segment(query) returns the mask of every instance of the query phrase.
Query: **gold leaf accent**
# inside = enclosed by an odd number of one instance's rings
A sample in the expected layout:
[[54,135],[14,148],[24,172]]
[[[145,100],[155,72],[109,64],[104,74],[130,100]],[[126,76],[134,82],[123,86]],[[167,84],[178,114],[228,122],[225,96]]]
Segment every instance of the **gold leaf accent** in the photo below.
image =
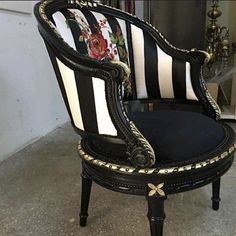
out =
[[128,85],[126,89],[128,94],[131,94],[132,93],[131,88],[130,79],[131,71],[127,64],[123,62],[119,61],[116,61],[112,60],[111,63],[116,64],[122,67],[123,71],[124,71],[124,75],[123,82],[126,82]]
[[163,190],[162,189],[164,185],[164,183],[161,183],[156,186],[154,184],[150,183],[148,183],[148,187],[151,189],[149,193],[149,196],[154,196],[155,194],[159,194],[161,196],[165,196],[165,194]]
[[149,192],[149,196],[154,196],[156,194],[156,190],[152,190]]
[[165,196],[165,194],[163,190],[159,189],[157,191],[160,196]]
[[155,189],[157,187],[151,183],[148,183],[148,187],[152,189]]
[[[152,175],[150,174],[164,175],[168,174],[173,173],[175,168],[177,168],[177,172],[190,171],[190,170],[204,167],[204,166],[212,164],[221,160],[222,159],[218,156],[215,157],[210,159],[207,159],[206,161],[198,163],[194,165],[188,165],[180,167],[173,167],[166,169],[157,169],[153,168],[151,169],[147,168],[143,169],[138,169],[130,166],[120,165],[116,167],[117,171],[122,172],[126,172],[132,173],[136,170],[138,170],[138,173],[147,175],[145,174]],[[88,161],[92,161],[96,158],[92,156],[91,156],[85,152],[80,144],[81,143],[81,139],[79,142],[78,149],[78,151],[80,155],[81,158],[86,160]],[[112,163],[107,163],[105,166],[106,168],[113,169],[114,165],[115,167],[116,165]],[[236,143],[235,143],[229,148],[233,148],[233,152],[234,151],[236,147]],[[221,158],[224,159],[229,156],[227,155],[226,157],[225,155]],[[154,186],[155,187],[153,184],[150,184],[151,188]],[[229,152],[228,152],[229,154],[231,153]]]

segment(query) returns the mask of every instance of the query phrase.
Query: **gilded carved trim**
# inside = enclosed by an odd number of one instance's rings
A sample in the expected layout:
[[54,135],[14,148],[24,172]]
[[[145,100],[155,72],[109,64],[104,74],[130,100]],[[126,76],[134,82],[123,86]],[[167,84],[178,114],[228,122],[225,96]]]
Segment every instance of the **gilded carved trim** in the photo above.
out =
[[86,161],[90,162],[92,164],[112,170],[124,173],[136,173],[148,175],[153,174],[163,175],[182,172],[189,171],[195,169],[199,169],[215,163],[221,160],[226,159],[229,155],[235,151],[236,147],[236,143],[235,143],[226,151],[221,154],[214,157],[201,162],[196,163],[178,167],[179,166],[167,168],[136,168],[131,166],[119,165],[118,165],[100,160],[86,153],[83,149],[81,145],[81,140],[78,145],[78,152],[81,158]]
[[[131,71],[128,65],[125,63],[121,61],[117,61],[111,60],[113,61],[109,61],[113,64],[115,64],[121,66],[124,72],[123,83],[123,84],[125,88],[125,83],[128,84],[128,83],[126,82],[130,80]],[[129,94],[133,93],[132,92],[131,84],[129,84],[130,85],[126,87],[128,95]]]
[[156,186],[154,184],[150,183],[148,183],[148,187],[152,190],[150,190],[148,196],[153,196],[157,195],[157,194],[161,196],[165,196],[165,192],[161,189],[164,187],[164,183],[161,183]]
[[203,67],[201,68],[200,77],[200,83],[203,90],[208,101],[212,107],[215,112],[216,117],[215,118],[216,120],[220,120],[221,116],[221,110],[218,105],[212,97],[209,92],[205,84],[205,82],[203,78]]
[[152,166],[154,163],[155,165],[156,157],[155,153],[152,147],[148,141],[140,132],[135,125],[128,117],[125,110],[122,100],[122,95],[121,86],[119,86],[118,91],[118,97],[121,108],[123,115],[127,122],[132,133],[138,141],[138,144],[130,142],[130,140],[128,140],[129,142],[128,151],[128,155],[129,155],[132,162],[132,158],[135,158],[135,156],[141,147],[141,149],[140,151],[142,152],[142,149],[146,151],[146,155],[142,153],[142,154],[144,158],[148,158],[150,162],[149,166]]

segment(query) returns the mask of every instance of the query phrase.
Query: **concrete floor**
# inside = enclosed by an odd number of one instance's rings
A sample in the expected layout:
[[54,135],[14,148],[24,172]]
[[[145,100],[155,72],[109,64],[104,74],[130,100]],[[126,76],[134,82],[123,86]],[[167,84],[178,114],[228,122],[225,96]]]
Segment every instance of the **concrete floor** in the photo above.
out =
[[[63,127],[58,129],[0,164],[0,236],[70,236],[74,235],[83,236],[144,236],[149,235],[149,227],[146,215],[147,207],[144,197],[133,196],[112,192],[94,184],[91,198],[88,225],[85,229],[78,226],[78,215],[80,203],[80,183],[81,163],[77,155],[76,146],[79,137],[75,133],[68,123]],[[165,205],[166,217],[164,232],[165,236],[236,236],[236,164],[222,179],[221,204],[220,209],[217,213],[211,209],[211,185],[189,192],[170,196]]]

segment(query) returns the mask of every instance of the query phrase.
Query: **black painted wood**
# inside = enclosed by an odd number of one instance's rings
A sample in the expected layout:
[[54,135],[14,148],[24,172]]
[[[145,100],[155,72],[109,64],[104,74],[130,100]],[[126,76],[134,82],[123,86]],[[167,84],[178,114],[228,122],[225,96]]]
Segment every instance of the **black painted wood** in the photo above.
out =
[[164,202],[166,198],[166,197],[165,197],[157,195],[153,196],[147,196],[148,208],[148,212],[147,216],[149,220],[151,233],[151,236],[162,236],[163,234],[163,226],[165,217],[164,208]]
[[165,194],[168,195],[191,190],[196,189],[211,183],[215,181],[229,170],[233,162],[233,155],[225,160],[210,166],[196,170],[189,171],[186,173],[174,173],[165,175],[149,174],[143,174],[133,173],[131,174],[121,173],[96,166],[83,160],[83,171],[86,176],[91,179],[98,184],[108,189],[119,192],[129,194],[146,196],[146,191],[148,183],[165,183]]
[[81,175],[82,181],[82,186],[81,199],[81,203],[80,220],[80,226],[82,227],[86,226],[87,223],[88,211],[89,204],[91,191],[92,184],[92,180],[88,178],[85,174],[83,174]]
[[221,199],[220,198],[220,186],[221,178],[219,178],[213,182],[212,185],[212,206],[213,210],[216,210],[216,212],[219,208],[219,204]]
[[[93,181],[106,188],[115,191],[128,194],[147,196],[148,206],[149,206],[148,215],[150,222],[152,236],[161,235],[163,231],[164,211],[164,198],[157,196],[151,197],[147,195],[147,187],[148,183],[156,184],[159,183],[164,183],[164,190],[166,195],[192,190],[203,186],[212,183],[213,191],[212,203],[215,210],[219,208],[220,177],[230,169],[234,158],[234,148],[232,149],[235,137],[232,130],[228,132],[228,138],[223,147],[219,146],[213,152],[219,157],[218,161],[214,161],[201,166],[196,167],[196,163],[190,163],[194,167],[187,171],[178,172],[178,167],[171,173],[166,173],[142,174],[137,171],[132,172],[122,173],[117,170],[106,168],[103,165],[99,166],[91,161],[82,161],[83,166],[81,204],[80,221],[80,226],[85,226],[87,222],[89,201]],[[80,54],[65,44],[55,30],[46,19],[46,15],[50,20],[52,14],[56,11],[67,8],[80,8],[79,4],[69,4],[67,0],[47,1],[43,0],[35,6],[35,14],[38,21],[40,33],[45,41],[57,74],[58,69],[55,65],[55,57],[74,71],[79,71],[84,78],[98,77],[106,82],[106,95],[109,112],[118,132],[118,138],[114,139],[109,136],[95,134],[78,130],[82,137],[82,145],[85,152],[100,160],[105,161],[109,158],[114,164],[118,165],[122,161],[117,157],[117,153],[108,156],[104,153],[96,152],[89,144],[91,140],[102,139],[112,143],[115,142],[120,142],[126,145],[127,152],[122,159],[128,167],[138,169],[139,165],[131,160],[140,157],[140,153],[150,161],[151,155],[146,149],[147,145],[142,137],[137,135],[137,130],[129,125],[130,123],[126,116],[120,91],[124,72],[121,66],[115,65],[106,60],[104,61],[93,59]],[[170,55],[178,60],[189,61],[192,69],[191,74],[193,86],[199,99],[198,102],[187,101],[180,98],[171,100],[162,100],[163,106],[157,100],[134,101],[130,101],[126,108],[132,111],[144,107],[147,111],[149,108],[149,104],[159,108],[166,105],[171,108],[179,108],[180,103],[185,107],[190,105],[198,107],[197,111],[216,119],[218,114],[215,108],[212,104],[204,88],[203,82],[199,79],[202,65],[205,58],[204,54],[200,52],[183,52],[171,46],[162,38],[160,34],[148,25],[136,18],[116,10],[101,6],[94,8],[90,6],[83,6],[89,9],[119,17],[125,20],[127,25],[136,24],[146,32]],[[45,4],[46,7],[44,13],[40,7]],[[163,168],[163,166],[159,165],[157,160],[158,168]],[[227,156],[221,158],[222,153]],[[172,163],[173,167],[177,163]],[[132,48],[131,44],[128,48]],[[149,167],[149,164],[144,168]]]

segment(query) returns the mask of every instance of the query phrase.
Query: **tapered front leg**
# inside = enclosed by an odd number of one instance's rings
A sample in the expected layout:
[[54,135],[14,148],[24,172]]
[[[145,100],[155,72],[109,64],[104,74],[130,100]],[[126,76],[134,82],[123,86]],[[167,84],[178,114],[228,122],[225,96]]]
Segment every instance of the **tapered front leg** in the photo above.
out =
[[[163,191],[157,187],[154,189],[155,185],[151,185],[152,189],[149,193],[147,197],[148,207],[148,215],[147,215],[149,220],[151,233],[151,236],[162,236],[163,234],[163,226],[165,217],[164,208],[164,202],[166,198]],[[159,191],[161,194],[161,195],[158,193]],[[155,190],[156,192],[156,193],[154,192]]]
[[212,183],[212,206],[213,210],[218,210],[219,208],[219,204],[221,199],[220,198],[220,184],[221,178],[218,178],[217,180]]
[[83,174],[81,175],[82,179],[82,185],[81,202],[80,220],[80,226],[82,227],[86,226],[87,222],[88,213],[88,209],[90,198],[91,189],[92,185],[92,180],[88,178]]

